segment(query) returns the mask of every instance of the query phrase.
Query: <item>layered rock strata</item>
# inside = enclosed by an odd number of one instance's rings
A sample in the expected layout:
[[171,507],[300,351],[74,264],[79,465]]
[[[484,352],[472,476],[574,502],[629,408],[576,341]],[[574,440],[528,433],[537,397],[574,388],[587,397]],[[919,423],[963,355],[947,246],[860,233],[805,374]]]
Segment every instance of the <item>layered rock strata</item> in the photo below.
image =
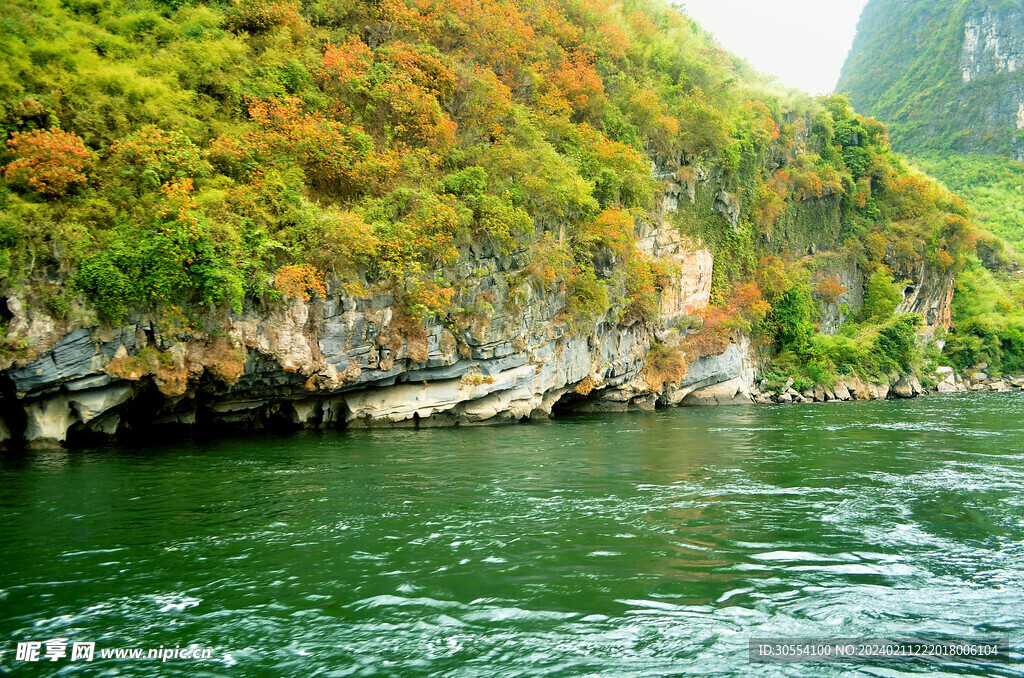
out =
[[754,377],[746,345],[695,361],[681,381],[653,392],[642,376],[653,333],[704,307],[709,299],[713,261],[709,251],[686,242],[674,228],[640,224],[641,247],[673,264],[680,273],[662,294],[662,317],[654,323],[604,318],[592,327],[572,330],[563,317],[564,292],[542,292],[530,283],[524,254],[507,256],[488,251],[474,253],[448,274],[465,282],[459,297],[472,309],[456,321],[410,319],[386,290],[362,299],[344,296],[247,307],[241,315],[225,319],[219,333],[193,333],[188,341],[174,341],[146,318],[114,330],[77,328],[63,336],[49,351],[27,364],[13,366],[2,375],[4,392],[0,436],[7,444],[62,445],[154,431],[160,427],[240,428],[471,424],[514,421],[546,416],[559,407],[606,409],[654,408],[657,404],[676,404],[716,387],[709,397],[742,400]]

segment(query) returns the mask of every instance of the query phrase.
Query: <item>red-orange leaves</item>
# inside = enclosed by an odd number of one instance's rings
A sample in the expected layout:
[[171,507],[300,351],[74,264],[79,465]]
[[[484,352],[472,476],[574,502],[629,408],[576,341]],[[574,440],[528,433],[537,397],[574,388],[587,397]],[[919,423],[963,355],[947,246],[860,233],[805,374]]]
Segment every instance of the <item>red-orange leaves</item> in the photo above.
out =
[[260,100],[252,103],[249,108],[250,117],[263,127],[263,132],[248,135],[256,155],[271,157],[282,152],[293,155],[303,167],[311,184],[319,190],[336,195],[352,195],[375,183],[385,183],[395,172],[393,164],[375,153],[372,141],[360,128],[347,126],[324,117],[322,113],[304,111],[301,100],[294,98]]
[[610,208],[602,211],[594,221],[584,229],[583,236],[581,244],[605,246],[612,250],[621,261],[630,258],[634,251],[636,223],[633,217],[628,211],[617,208]]
[[332,45],[328,45],[321,63],[321,78],[326,85],[336,84],[346,86],[365,77],[373,61],[373,54],[370,48],[353,36],[344,44],[338,47]]
[[439,97],[453,94],[458,82],[458,77],[446,58],[432,48],[407,44],[399,41],[376,51],[353,38],[340,47],[329,46],[322,60],[320,77],[326,87],[339,94],[336,109],[338,118],[360,120],[382,147],[395,142],[413,147],[425,147],[440,153],[453,144],[456,126],[440,105]]
[[408,82],[397,80],[384,83],[381,87],[390,110],[388,122],[394,137],[411,145],[422,145],[441,153],[453,144],[456,125],[442,110],[435,96],[425,89]]
[[154,209],[156,216],[165,221],[175,221],[189,229],[189,240],[197,240],[199,236],[198,229],[198,221],[193,213],[197,206],[193,197],[194,183],[191,178],[166,183],[161,186],[161,199]]
[[251,165],[253,161],[252,150],[246,142],[237,136],[228,134],[218,137],[212,141],[207,153],[207,157],[216,168],[227,175],[236,177],[245,172]]
[[555,112],[582,112],[604,99],[605,94],[603,84],[588,55],[574,55],[563,60],[561,64],[547,76],[541,104]]
[[601,45],[606,53],[612,58],[618,60],[624,59],[628,54],[632,47],[631,42],[625,31],[621,27],[614,23],[606,23],[598,28],[598,32]]
[[455,293],[454,289],[441,286],[434,282],[427,282],[420,280],[413,280],[409,285],[407,303],[413,313],[420,316],[441,313],[449,310]]
[[486,63],[502,76],[513,73],[527,63],[529,55],[535,45],[536,33],[527,16],[516,3],[509,0],[400,0],[385,0],[381,5],[382,19],[392,22],[401,29],[421,36],[443,51],[449,52],[462,50]]
[[30,132],[12,134],[7,143],[15,158],[5,169],[6,179],[13,184],[20,185],[47,195],[59,196],[65,194],[72,186],[85,182],[87,178],[86,173],[90,165],[90,155],[81,138],[74,134],[63,132],[55,127],[48,130],[34,130]]
[[309,265],[285,265],[278,269],[274,277],[274,287],[285,296],[291,298],[300,298],[305,301],[309,301],[314,296],[324,297],[327,291],[326,284],[322,273],[314,267]]
[[700,312],[703,323],[700,331],[687,339],[684,345],[688,359],[693,360],[704,356],[722,353],[735,334],[748,334],[753,331],[756,324],[764,320],[771,308],[770,304],[764,300],[758,285],[751,283],[734,283],[722,303],[710,305]]
[[638,34],[646,38],[653,36],[657,31],[657,27],[645,13],[638,10],[632,12],[628,17],[628,21],[632,29]]
[[831,303],[836,302],[841,295],[847,292],[845,287],[840,282],[839,278],[835,276],[830,276],[824,278],[817,283],[814,288],[815,295],[824,301]]

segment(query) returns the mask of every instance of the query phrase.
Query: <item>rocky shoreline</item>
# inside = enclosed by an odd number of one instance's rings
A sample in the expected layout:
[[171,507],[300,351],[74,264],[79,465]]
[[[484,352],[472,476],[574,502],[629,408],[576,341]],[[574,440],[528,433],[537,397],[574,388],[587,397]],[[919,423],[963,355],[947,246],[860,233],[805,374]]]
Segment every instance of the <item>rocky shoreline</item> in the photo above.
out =
[[911,398],[930,393],[1003,392],[1024,391],[1024,376],[993,378],[983,371],[988,366],[983,364],[969,371],[964,375],[959,374],[951,367],[946,366],[938,367],[931,376],[934,386],[926,388],[916,375],[891,375],[888,383],[872,383],[856,377],[850,377],[838,381],[831,387],[817,385],[801,392],[793,388],[794,379],[790,379],[781,390],[767,390],[764,380],[749,393],[754,403],[762,404],[787,404],[813,402],[839,402],[859,400],[880,400],[896,398]]
[[339,299],[258,310],[234,321],[227,336],[175,343],[152,333],[143,323],[113,331],[77,329],[64,337],[53,349],[30,363],[0,372],[0,448],[62,448],[124,440],[146,442],[169,433],[250,431],[403,426],[448,426],[511,423],[575,412],[620,412],[678,406],[805,403],[912,398],[931,392],[1024,391],[1024,377],[991,378],[980,365],[963,376],[944,366],[925,376],[892,374],[884,384],[849,376],[833,385],[797,391],[791,378],[780,390],[769,390],[767,380],[757,380],[758,366],[749,342],[730,343],[722,353],[694,359],[677,379],[656,385],[649,382],[645,355],[660,331],[647,325],[599,323],[590,337],[561,332],[555,318],[556,301],[516,328],[497,315],[456,335],[441,323],[428,324],[421,336],[402,335],[384,299],[355,306]]

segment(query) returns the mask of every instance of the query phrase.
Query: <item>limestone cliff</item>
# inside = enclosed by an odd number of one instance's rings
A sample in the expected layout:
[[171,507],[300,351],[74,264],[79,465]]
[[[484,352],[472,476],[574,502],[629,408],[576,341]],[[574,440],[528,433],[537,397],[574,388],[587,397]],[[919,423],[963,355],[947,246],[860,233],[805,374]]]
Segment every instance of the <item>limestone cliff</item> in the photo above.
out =
[[[675,262],[679,273],[661,295],[662,312],[658,323],[620,322],[607,316],[583,332],[572,333],[561,316],[565,292],[549,296],[529,294],[525,303],[514,302],[509,290],[527,276],[524,252],[503,256],[489,251],[471,254],[445,274],[474,280],[465,297],[487,301],[460,327],[431,318],[423,325],[402,315],[384,290],[364,299],[347,296],[247,307],[243,314],[224,319],[221,333],[193,333],[190,340],[176,341],[162,335],[149,317],[116,329],[76,328],[61,337],[51,349],[30,362],[12,367],[5,374],[1,435],[7,442],[43,446],[91,441],[168,427],[262,428],[466,424],[516,421],[550,414],[560,403],[579,409],[621,410],[679,403],[686,397],[722,385],[708,394],[714,401],[746,399],[754,376],[746,346],[729,345],[724,354],[697,359],[679,381],[653,391],[642,376],[653,334],[708,304],[713,265],[710,251],[694,246],[665,224],[640,224],[641,246],[652,255]],[[31,327],[16,301],[7,303],[26,331]]]
[[[669,406],[768,402],[755,386],[757,363],[751,343],[742,337],[712,355],[680,356],[682,363],[669,377],[649,379],[647,360],[652,343],[675,345],[689,331],[686,323],[709,303],[715,264],[711,251],[680,235],[681,207],[698,205],[700,195],[714,195],[714,211],[728,221],[733,200],[714,172],[695,172],[693,178],[680,180],[676,169],[656,169],[666,184],[652,220],[636,220],[639,249],[675,271],[660,293],[660,314],[651,322],[622,319],[612,310],[589,327],[572,327],[564,315],[565,289],[549,294],[531,282],[530,255],[525,248],[506,255],[486,245],[466,250],[458,263],[439,272],[461,283],[461,303],[474,311],[458,319],[412,318],[384,287],[363,298],[336,293],[325,298],[259,304],[249,299],[243,313],[221,317],[216,331],[168,337],[150,316],[119,327],[76,327],[29,315],[16,297],[6,300],[12,318],[9,331],[37,349],[35,356],[8,366],[0,375],[0,444],[47,447],[153,435],[165,430],[246,430],[342,427],[466,425],[523,421],[562,411],[621,411]],[[846,289],[834,303],[822,305],[822,331],[834,332],[844,317],[861,306],[863,274],[856,265],[828,249],[839,243],[828,227],[806,244],[820,275],[834,275]],[[923,267],[911,272],[901,311],[922,313],[931,327],[949,324],[952,280],[933,276]],[[818,400],[887,397],[890,385],[874,386],[857,381],[850,396],[823,394]],[[810,218],[826,217],[838,206],[827,199],[806,203]],[[596,252],[597,261],[612,255]]]

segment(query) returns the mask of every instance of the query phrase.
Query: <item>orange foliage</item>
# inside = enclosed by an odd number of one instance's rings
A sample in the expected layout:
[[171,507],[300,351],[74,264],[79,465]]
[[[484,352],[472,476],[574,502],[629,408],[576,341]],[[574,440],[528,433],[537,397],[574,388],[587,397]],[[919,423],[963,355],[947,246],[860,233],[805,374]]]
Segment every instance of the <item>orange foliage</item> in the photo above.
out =
[[735,283],[722,303],[710,305],[700,312],[703,323],[700,331],[686,340],[684,345],[691,360],[704,356],[721,353],[736,333],[746,334],[752,331],[754,325],[764,319],[771,309],[770,303],[765,301],[757,284],[751,283]]
[[510,76],[525,64],[536,39],[536,32],[516,2],[506,0],[408,0],[384,0],[380,6],[380,15],[383,20],[391,22],[401,30],[419,35],[444,52],[461,51],[485,61],[501,76]]
[[797,195],[798,199],[802,199],[809,195],[818,198],[822,197],[824,192],[824,187],[820,177],[817,172],[811,171],[792,174],[794,193]]
[[797,200],[804,200],[810,198],[822,198],[826,193],[833,194],[842,191],[842,184],[839,175],[833,168],[828,166],[818,169],[813,169],[805,167],[777,171],[773,177],[770,185],[777,187],[776,190],[784,189],[792,193]]
[[600,77],[594,68],[589,58],[575,56],[564,60],[559,67],[550,73],[545,84],[547,85],[546,97],[542,101],[543,105],[554,111],[583,111],[604,98],[604,88]]
[[449,309],[456,290],[430,282],[416,286],[408,292],[408,302],[413,311],[431,314],[442,313]]
[[890,190],[894,200],[895,212],[894,219],[908,219],[924,216],[930,208],[935,206],[939,190],[936,184],[926,176],[912,173],[894,176],[891,181]]
[[55,127],[48,130],[35,130],[24,133],[13,133],[7,143],[15,158],[4,170],[6,179],[13,184],[25,186],[41,193],[56,196],[64,195],[73,185],[83,183],[88,179],[86,173],[90,165],[90,155],[81,138],[74,134],[63,132]]
[[327,290],[323,274],[313,266],[307,265],[286,265],[279,268],[275,274],[274,287],[286,297],[295,298],[300,298],[305,301],[309,301],[314,296],[325,297]]
[[236,175],[253,162],[252,149],[238,136],[228,134],[219,136],[212,141],[210,147],[207,151],[207,157],[216,167],[229,176]]
[[199,235],[197,230],[198,222],[192,212],[197,206],[192,193],[194,189],[194,181],[189,178],[178,181],[166,183],[161,186],[162,199],[155,208],[155,214],[163,220],[174,221],[192,228],[191,240],[198,240]]
[[631,214],[627,211],[613,206],[604,210],[588,225],[584,227],[580,239],[580,244],[587,246],[602,246],[611,249],[615,256],[621,260],[628,260],[634,252],[635,234],[635,223]]
[[628,20],[631,27],[636,33],[644,37],[649,37],[657,32],[657,28],[647,15],[637,10],[630,13]]
[[439,54],[423,47],[396,41],[388,47],[385,54],[387,61],[398,67],[400,73],[409,77],[416,86],[426,89],[434,96],[450,95],[458,84],[458,79],[454,70]]
[[857,181],[855,190],[852,197],[855,207],[860,208],[866,207],[871,197],[871,183],[869,178],[864,177]]
[[840,282],[838,277],[834,276],[824,278],[815,285],[814,291],[817,296],[824,301],[830,303],[835,303],[842,294],[846,293],[846,288]]
[[585,41],[584,33],[581,27],[582,22],[578,17],[566,14],[565,7],[560,7],[554,3],[540,3],[531,9],[537,13],[535,21],[540,29],[540,35],[552,35],[556,41],[563,49],[570,50],[577,48],[583,45]]
[[742,108],[744,114],[750,124],[752,133],[756,142],[763,144],[780,139],[780,130],[771,112],[765,103],[758,101],[746,101]]
[[373,61],[373,55],[369,47],[352,35],[349,41],[339,47],[328,45],[321,61],[320,77],[326,83],[336,83],[344,86],[365,77]]
[[[339,94],[348,95],[349,103],[336,101],[337,117],[347,120],[355,113],[368,115],[371,128],[382,143],[391,140],[442,152],[453,144],[456,126],[440,105],[438,98],[452,94],[459,80],[446,59],[432,49],[397,41],[376,53],[353,37],[342,47],[329,46],[321,62],[320,78],[325,84],[339,89]],[[369,70],[375,61],[380,64],[386,64],[389,68],[371,75]]]
[[250,117],[264,128],[262,133],[251,133],[245,138],[256,155],[272,158],[283,151],[293,155],[303,166],[311,183],[320,190],[337,194],[352,194],[372,185],[385,185],[398,173],[397,158],[375,152],[371,141],[361,128],[348,126],[325,118],[321,112],[305,112],[300,99],[292,97],[251,102],[249,109]]
[[394,133],[397,138],[415,145],[422,145],[441,153],[451,146],[455,139],[456,124],[441,109],[436,98],[429,90],[399,81],[388,81],[382,85],[390,110]]
[[954,263],[954,258],[944,249],[939,248],[933,253],[933,260],[940,270],[948,270]]
[[612,58],[618,60],[624,59],[629,53],[632,47],[630,40],[623,29],[615,23],[605,23],[598,28],[598,32],[600,43],[608,55]]

